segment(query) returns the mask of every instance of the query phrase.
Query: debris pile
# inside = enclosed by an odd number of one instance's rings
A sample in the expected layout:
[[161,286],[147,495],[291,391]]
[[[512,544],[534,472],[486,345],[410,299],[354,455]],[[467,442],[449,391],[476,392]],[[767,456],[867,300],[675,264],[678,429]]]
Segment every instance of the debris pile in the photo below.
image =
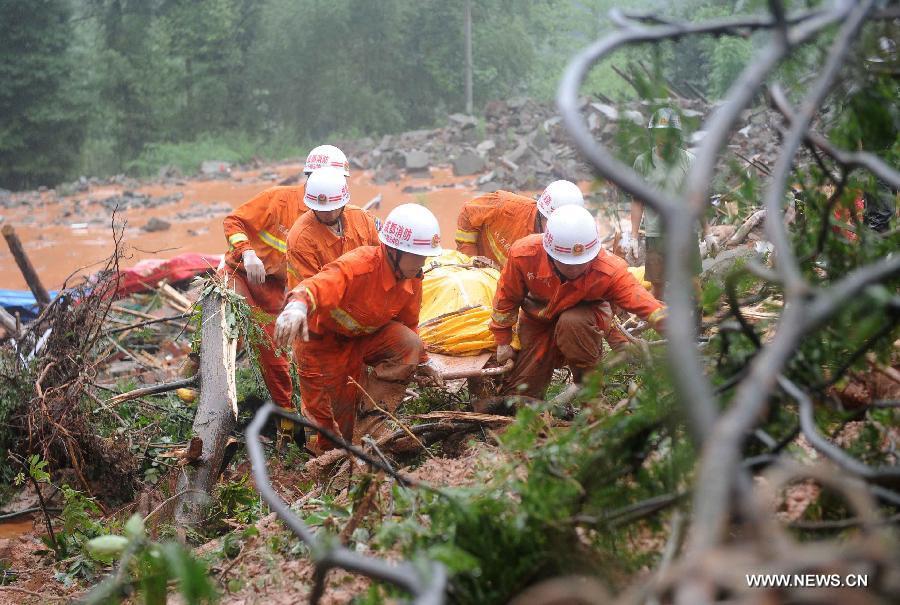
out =
[[[455,176],[474,176],[480,190],[536,190],[557,179],[577,181],[591,180],[593,176],[587,165],[576,153],[554,105],[522,97],[488,102],[483,117],[450,114],[444,127],[385,135],[379,141],[369,138],[339,142],[356,168],[373,170],[377,184],[398,180],[404,176],[428,176],[430,167],[450,164]],[[729,146],[734,158],[766,174],[777,152],[778,138],[774,128],[781,122],[771,110],[761,108],[747,114]],[[611,144],[625,122],[643,130],[654,107],[647,101],[635,101],[616,106],[584,97],[580,106],[588,124],[598,141]],[[690,123],[700,124],[715,107],[701,100],[693,99],[679,102],[679,109]],[[697,145],[702,138],[703,131],[691,134],[688,145]]]

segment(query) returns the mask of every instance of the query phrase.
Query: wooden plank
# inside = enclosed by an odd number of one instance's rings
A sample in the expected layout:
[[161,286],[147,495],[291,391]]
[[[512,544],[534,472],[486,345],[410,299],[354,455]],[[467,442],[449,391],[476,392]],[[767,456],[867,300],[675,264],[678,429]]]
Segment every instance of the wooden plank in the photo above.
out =
[[175,521],[178,526],[193,526],[201,522],[211,501],[210,495],[219,476],[229,435],[235,424],[237,412],[235,374],[236,341],[227,338],[225,327],[225,300],[213,294],[202,300],[202,316],[200,362],[200,394],[192,434],[202,440],[202,453],[194,463],[185,466],[178,482],[176,493],[182,494],[175,507]]

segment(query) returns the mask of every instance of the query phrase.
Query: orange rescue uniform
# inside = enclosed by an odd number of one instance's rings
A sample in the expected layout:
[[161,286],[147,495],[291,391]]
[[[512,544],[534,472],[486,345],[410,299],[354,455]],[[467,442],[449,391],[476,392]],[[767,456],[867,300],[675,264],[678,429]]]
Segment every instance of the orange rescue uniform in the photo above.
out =
[[602,354],[601,337],[611,329],[610,302],[648,321],[655,327],[661,327],[666,309],[631,274],[625,261],[602,249],[585,273],[574,280],[563,280],[543,248],[541,235],[532,235],[520,240],[510,248],[509,261],[502,271],[494,301],[490,328],[498,345],[511,344],[513,326],[519,321],[518,333],[522,346],[513,369],[504,380],[503,390],[508,393],[519,392],[516,387],[523,384],[527,386],[522,394],[534,397],[542,397],[555,368],[568,364],[578,374],[595,366]]
[[[345,254],[290,291],[287,302],[301,301],[307,304],[310,340],[299,347],[299,374],[303,413],[316,423],[341,435],[348,441],[352,440],[360,393],[349,377],[362,384],[366,365],[373,366],[375,375],[383,380],[404,381],[413,374],[418,364],[428,360],[425,347],[418,335],[418,319],[422,296],[422,278],[398,280],[389,262],[385,245],[360,247]],[[316,447],[321,451],[335,446],[319,436]]]
[[287,238],[287,283],[289,289],[293,289],[303,280],[313,276],[325,266],[347,252],[364,245],[377,246],[379,242],[375,219],[361,208],[347,204],[341,217],[342,223],[342,235],[338,236],[327,226],[318,220],[314,212],[309,212],[300,217],[291,228]]
[[506,263],[510,247],[518,240],[536,232],[537,208],[536,202],[532,198],[501,190],[477,197],[465,203],[459,215],[455,239],[458,250],[470,256],[484,256],[491,259],[502,268]]
[[[266,336],[265,342],[255,345],[265,383],[274,402],[284,408],[293,409],[290,365],[286,355],[277,355],[273,337],[276,317],[282,311],[286,281],[286,237],[297,218],[307,210],[303,200],[305,186],[281,186],[267,189],[239,207],[224,219],[224,232],[230,248],[225,257],[227,268],[226,273],[235,291],[244,296],[251,307],[262,312],[267,316],[263,325]],[[263,263],[266,271],[266,281],[259,285],[249,283],[242,262],[243,252],[251,248]]]

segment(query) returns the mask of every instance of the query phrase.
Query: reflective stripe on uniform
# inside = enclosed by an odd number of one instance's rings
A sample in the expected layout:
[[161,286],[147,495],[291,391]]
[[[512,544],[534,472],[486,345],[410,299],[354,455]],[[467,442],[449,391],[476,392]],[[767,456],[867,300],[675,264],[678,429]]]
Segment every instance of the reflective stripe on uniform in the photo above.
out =
[[317,307],[316,299],[311,291],[307,286],[304,288],[308,301],[308,307],[309,305],[308,313],[311,313],[315,311]]
[[356,334],[363,333],[370,334],[376,331],[377,327],[364,326],[358,322],[347,312],[340,308],[334,308],[330,314],[333,320],[350,332]]
[[240,233],[235,233],[228,237],[228,241],[231,246],[235,246],[239,243],[246,241],[249,241],[249,237],[246,234],[238,232]]
[[515,324],[517,319],[517,313],[505,313],[495,310],[494,310],[491,315],[492,320],[497,324],[503,326],[511,326]]
[[504,249],[499,245],[497,243],[488,231],[486,238],[490,248],[496,259],[500,265],[505,265],[507,261],[507,256]]
[[478,237],[479,231],[468,231],[457,229],[455,236],[455,240],[460,242],[467,243],[476,243]]
[[285,241],[278,238],[268,231],[262,229],[259,233],[260,239],[266,244],[282,253],[285,253],[287,247]]

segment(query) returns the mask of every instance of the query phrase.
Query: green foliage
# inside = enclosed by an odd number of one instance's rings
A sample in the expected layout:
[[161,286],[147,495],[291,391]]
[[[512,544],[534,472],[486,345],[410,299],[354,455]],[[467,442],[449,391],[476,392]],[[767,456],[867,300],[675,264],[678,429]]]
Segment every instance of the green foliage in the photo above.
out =
[[128,592],[132,590],[143,596],[143,602],[147,605],[166,605],[168,592],[168,584],[173,581],[177,584],[179,593],[185,605],[197,605],[214,602],[217,594],[205,563],[195,557],[178,542],[158,543],[147,538],[141,517],[135,513],[124,527],[125,536],[108,535],[98,536],[85,545],[85,552],[103,564],[118,559],[118,569],[86,596],[83,602],[92,605],[118,604],[126,600]]
[[3,84],[0,94],[0,186],[21,188],[56,182],[66,176],[76,162],[85,133],[84,126],[85,108],[73,90],[77,83],[76,65],[69,50],[72,33],[69,3],[65,0],[42,0],[39,5],[19,0],[2,0],[0,4],[0,80]]
[[708,90],[717,97],[723,97],[730,87],[732,83],[749,63],[753,50],[752,44],[748,39],[734,38],[723,38],[715,43],[714,49],[709,53],[711,68],[709,73]]
[[249,482],[249,473],[236,480],[220,483],[216,486],[215,501],[215,508],[212,516],[221,519],[232,519],[244,525],[256,522],[263,513],[263,505],[258,494]]
[[[613,583],[619,572],[635,569],[647,562],[642,554],[629,557],[619,552],[627,533],[618,525],[604,520],[610,512],[649,497],[682,489],[695,454],[673,420],[675,402],[666,380],[661,380],[658,371],[637,378],[642,386],[631,410],[611,414],[598,404],[608,395],[603,381],[611,383],[627,379],[617,367],[608,379],[597,378],[583,411],[566,430],[548,427],[543,409],[523,407],[502,437],[502,463],[492,462],[489,473],[481,473],[471,487],[446,489],[447,497],[428,493],[418,494],[395,488],[394,495],[398,511],[408,511],[406,521],[384,523],[376,537],[381,547],[401,547],[406,553],[445,562],[452,574],[452,590],[457,603],[502,603],[529,584],[541,578],[569,573],[595,573]],[[648,453],[656,449],[658,458],[648,463]],[[430,523],[422,525],[418,516],[425,516]]]
[[239,132],[223,132],[215,135],[204,133],[192,141],[147,143],[138,157],[127,163],[125,167],[129,173],[144,176],[152,176],[157,174],[162,167],[174,166],[186,174],[197,172],[203,160],[213,159],[237,163],[246,163],[254,158],[269,159],[278,159],[290,156],[304,156],[309,149],[281,141],[274,145],[267,141],[255,140],[249,136]]

